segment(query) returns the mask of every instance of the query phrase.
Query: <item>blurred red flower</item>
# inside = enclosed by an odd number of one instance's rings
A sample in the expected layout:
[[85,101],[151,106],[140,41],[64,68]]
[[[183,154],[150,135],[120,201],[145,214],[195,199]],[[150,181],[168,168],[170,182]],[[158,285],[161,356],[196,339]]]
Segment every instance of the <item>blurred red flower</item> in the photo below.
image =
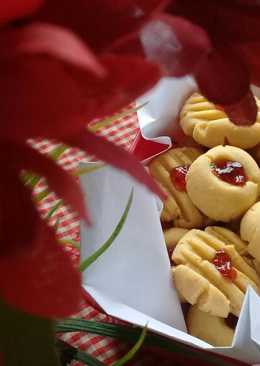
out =
[[[55,235],[40,219],[32,201],[31,193],[20,180],[21,172],[26,170],[45,177],[50,188],[83,217],[87,218],[79,186],[70,176],[52,161],[27,145],[27,139],[41,137],[59,140],[81,148],[103,160],[129,172],[155,192],[159,192],[157,187],[136,158],[102,138],[94,135],[86,130],[86,124],[93,119],[110,114],[131,102],[155,84],[160,78],[160,68],[138,56],[129,57],[111,54],[95,55],[87,44],[87,40],[80,28],[84,29],[84,15],[92,2],[85,1],[63,2],[62,13],[65,22],[55,21],[55,14],[60,15],[60,1],[20,1],[12,1],[12,9],[1,3],[0,8],[0,20],[3,24],[0,34],[1,45],[0,58],[0,93],[1,97],[0,112],[1,119],[0,144],[0,161],[4,174],[0,184],[1,205],[0,210],[1,235],[0,278],[0,295],[7,303],[25,311],[38,315],[50,317],[64,317],[77,310],[81,299],[80,275],[71,262],[67,253],[55,241]],[[163,2],[157,1],[143,1],[143,19]],[[132,7],[131,2],[127,1],[118,4],[115,16],[123,10],[122,6]],[[134,27],[136,14],[133,18],[129,17],[129,26]],[[107,8],[106,15],[113,4],[108,1],[103,4]],[[91,34],[98,33],[95,27]],[[141,21],[137,16],[137,27]],[[9,22],[15,18],[14,24]]]
[[[42,156],[27,145],[27,139],[41,137],[58,140],[85,150],[100,159],[128,172],[156,193],[158,188],[135,158],[123,150],[86,130],[86,124],[92,120],[112,113],[128,104],[153,86],[164,75],[180,76],[190,74],[194,76],[202,93],[212,101],[221,105],[236,123],[253,123],[256,116],[256,106],[249,88],[250,81],[259,86],[260,79],[258,75],[259,32],[257,27],[260,13],[259,7],[256,1],[199,0],[195,2],[188,0],[63,0],[12,0],[0,4],[1,41],[0,60],[0,116],[1,120],[0,143],[0,160],[4,174],[0,184],[1,203],[0,208],[1,237],[0,278],[0,294],[7,303],[36,314],[51,317],[65,316],[76,310],[80,300],[80,277],[63,250],[55,244],[54,234],[40,219],[31,199],[31,194],[20,180],[20,174],[25,169],[46,177],[51,189],[55,191],[83,217],[87,218],[79,188],[71,177],[47,158]],[[65,289],[61,282],[69,284]]]
[[260,52],[260,33],[259,29],[260,11],[259,2],[252,0],[245,1],[233,0],[228,1],[222,0],[200,0],[195,2],[191,0],[172,0],[163,14],[155,14],[137,31],[127,35],[113,43],[109,49],[120,54],[139,55],[160,65],[167,74],[174,76],[193,75],[202,94],[215,104],[221,105],[234,123],[241,124],[251,124],[255,122],[257,111],[256,103],[250,90],[250,83],[260,86],[259,60]]

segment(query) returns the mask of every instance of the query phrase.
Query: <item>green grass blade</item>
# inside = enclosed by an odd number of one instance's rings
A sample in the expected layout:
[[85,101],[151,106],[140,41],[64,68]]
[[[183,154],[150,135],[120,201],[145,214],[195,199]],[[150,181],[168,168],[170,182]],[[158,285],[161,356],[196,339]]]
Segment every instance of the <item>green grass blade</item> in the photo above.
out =
[[41,179],[41,177],[30,172],[26,172],[28,171],[21,173],[21,177],[24,184],[28,186],[32,189],[36,186]]
[[80,249],[80,244],[76,241],[68,238],[66,239],[67,238],[58,240],[59,243],[65,245],[70,245],[76,248],[76,249]]
[[70,148],[69,147],[63,144],[61,144],[59,145],[53,149],[48,153],[49,157],[54,160],[57,161],[66,150]]
[[88,353],[81,351],[78,349],[61,340],[57,340],[56,342],[56,346],[58,349],[62,363],[63,365],[67,365],[71,363],[72,359],[83,363],[89,366],[106,366],[105,364],[88,354]]
[[45,198],[50,194],[50,191],[47,189],[45,189],[35,195],[33,198],[36,203],[37,201],[37,203],[41,201]]
[[119,119],[123,118],[135,112],[136,112],[147,104],[148,102],[143,103],[143,104],[136,107],[130,108],[126,110],[119,113],[113,115],[97,122],[96,123],[89,126],[88,125],[88,129],[92,132],[96,132],[100,129],[108,126]]
[[139,350],[143,344],[147,333],[147,326],[144,328],[143,329],[139,338],[133,347],[120,359],[111,366],[122,366],[124,365],[130,360],[134,357]]
[[[34,188],[38,183],[41,179],[42,177],[30,172],[26,171],[22,173],[22,178],[23,182],[31,188]],[[65,145],[61,144],[56,147],[48,153],[48,156],[55,161],[57,161],[59,158],[69,147]],[[41,199],[39,198],[41,197],[39,193],[39,197],[37,200],[38,203]]]
[[[139,336],[140,332],[139,328],[121,325],[90,321],[75,318],[62,321],[56,324],[56,332],[75,332],[77,331],[86,332],[103,336],[107,336],[125,342],[132,344],[136,342]],[[168,352],[183,355],[191,360],[200,360],[209,364],[207,365],[222,366],[235,366],[232,362],[224,359],[220,356],[197,349],[195,349],[178,341],[174,340],[149,332],[146,336],[144,343],[145,346],[159,348]]]
[[79,269],[81,272],[85,270],[103,254],[112,244],[121,231],[127,218],[132,202],[133,198],[133,189],[132,189],[125,209],[119,221],[108,240],[97,250],[91,255],[83,261],[80,265]]
[[96,164],[92,166],[91,165],[89,166],[84,167],[80,168],[77,169],[72,172],[72,175],[76,176],[80,176],[84,174],[90,173],[98,170],[104,167],[106,164],[101,163],[97,165]]
[[54,205],[47,214],[46,217],[46,219],[50,219],[53,215],[60,207],[63,203],[63,200],[60,200],[55,204]]

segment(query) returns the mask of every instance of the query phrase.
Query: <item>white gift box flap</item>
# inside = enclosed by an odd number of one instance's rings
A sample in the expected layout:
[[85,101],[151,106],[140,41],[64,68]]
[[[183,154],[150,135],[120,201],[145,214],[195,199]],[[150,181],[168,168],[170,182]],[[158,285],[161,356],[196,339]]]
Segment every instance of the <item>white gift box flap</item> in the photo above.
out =
[[[167,143],[169,137],[174,133],[179,112],[186,98],[198,89],[192,77],[172,78],[167,78],[163,78],[153,89],[138,100],[137,104],[140,105],[146,103],[137,113],[141,132],[144,138],[151,139],[154,141],[163,142]],[[162,136],[164,140],[161,140]]]
[[127,222],[119,236],[107,252],[102,255],[83,275],[84,283],[100,292],[110,296],[113,300],[121,302],[158,320],[183,330],[185,326],[181,309],[176,292],[173,286],[170,271],[170,264],[160,224],[158,207],[154,196],[145,188],[135,182],[125,174],[121,174],[116,170],[109,167],[105,167],[81,178],[83,189],[87,197],[87,201],[93,224],[88,230],[83,226],[81,231],[82,251],[83,258],[89,255],[99,247],[110,235],[120,218],[127,202],[132,187],[134,187],[134,194],[133,203],[128,216]]
[[179,300],[173,285],[169,260],[160,223],[160,209],[154,196],[125,173],[120,172],[113,168],[107,166],[81,177],[81,184],[92,219],[93,225],[87,229],[84,223],[81,224],[81,254],[82,258],[89,256],[103,244],[110,235],[120,218],[126,205],[131,189],[134,188],[134,196],[127,220],[120,234],[110,248],[94,263],[83,274],[83,284],[85,288],[100,306],[109,314],[123,320],[142,326],[148,323],[148,328],[156,332],[194,346],[199,347],[246,362],[255,363],[260,362],[260,319],[258,319],[258,312],[260,308],[260,299],[251,287],[247,292],[237,327],[232,347],[216,348],[186,333],[184,320]]
[[[234,338],[232,347],[220,348],[215,348],[213,352],[235,358],[239,360],[247,362],[251,364],[256,363],[260,361],[260,341],[259,343],[260,336],[259,329],[260,323],[260,319],[258,319],[258,314],[260,307],[260,299],[259,297],[252,288],[248,288],[244,301],[240,316],[237,325]],[[251,323],[255,323],[257,332],[256,334]],[[258,333],[258,340],[254,338],[254,334],[256,337]]]

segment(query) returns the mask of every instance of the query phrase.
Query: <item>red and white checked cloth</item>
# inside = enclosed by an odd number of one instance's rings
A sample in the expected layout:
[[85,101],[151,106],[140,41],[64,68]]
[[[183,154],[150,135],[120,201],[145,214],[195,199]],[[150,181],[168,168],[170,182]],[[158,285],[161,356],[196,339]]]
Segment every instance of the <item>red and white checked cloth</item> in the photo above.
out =
[[[65,334],[62,339],[74,346],[86,351],[95,357],[107,364],[111,364],[122,355],[122,351],[124,350],[124,346],[120,345],[117,341],[107,337],[104,337],[78,332]],[[120,119],[108,127],[100,130],[98,134],[129,150],[138,132],[138,127],[137,116],[135,113],[131,115]],[[51,223],[58,223],[57,232],[59,239],[68,239],[79,240],[79,219],[76,213],[71,211],[68,207],[62,206],[56,212],[51,219]],[[85,153],[74,148],[70,148],[63,153],[57,162],[63,167],[68,170],[73,170],[78,167],[79,162],[92,160]],[[99,311],[91,305],[86,297],[82,306],[82,310],[74,316],[89,320],[98,320],[102,321],[115,322],[115,320]],[[51,194],[41,202],[40,209],[44,216],[57,202],[57,197],[53,194]],[[56,145],[45,140],[36,140],[32,143],[41,153],[49,153]],[[44,189],[44,182],[40,182],[36,187],[35,191],[38,193]],[[78,366],[82,364],[74,361],[73,366]]]

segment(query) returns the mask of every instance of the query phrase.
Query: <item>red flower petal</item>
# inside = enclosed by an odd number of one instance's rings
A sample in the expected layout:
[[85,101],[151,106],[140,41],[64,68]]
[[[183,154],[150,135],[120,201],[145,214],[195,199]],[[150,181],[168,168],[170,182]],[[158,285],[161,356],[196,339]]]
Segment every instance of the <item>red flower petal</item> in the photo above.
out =
[[176,76],[181,76],[192,72],[196,65],[204,55],[208,52],[211,47],[211,43],[207,35],[202,28],[195,25],[184,19],[165,15],[161,15],[155,17],[143,26],[139,33],[139,37],[145,54],[148,60],[159,64],[168,74]]
[[88,218],[86,214],[83,196],[80,187],[75,178],[70,175],[53,161],[30,147],[25,145],[24,146],[16,144],[12,146],[11,152],[7,147],[5,152],[9,153],[9,158],[13,168],[18,171],[24,169],[45,177],[51,190],[55,191],[57,195],[64,199],[65,202],[71,205],[73,209],[79,213],[81,217],[88,221]]
[[36,209],[32,201],[31,193],[14,174],[8,171],[9,169],[6,167],[1,179],[0,186],[1,205],[0,206],[0,241],[1,245],[0,250],[0,256],[4,254],[8,254],[16,252],[25,252],[32,251],[35,246],[34,240],[36,235],[37,225],[39,221],[39,217]]
[[[218,18],[213,20],[218,24],[217,30],[219,27],[220,29],[215,33],[219,33],[218,37],[223,43],[226,42],[231,43],[235,42],[254,41],[252,40],[258,41],[260,36],[259,22],[260,20],[260,12],[259,1],[257,5],[255,0],[251,1],[231,0],[233,1],[217,2],[218,10]],[[214,14],[214,9],[212,9],[212,14]]]
[[255,40],[259,40],[260,34],[259,22],[260,18],[260,8],[256,1],[251,2],[251,6],[245,4],[246,0],[242,2],[237,0],[222,1],[216,0],[198,0],[195,2],[192,0],[174,0],[171,4],[168,10],[171,14],[180,16],[200,26],[205,30],[216,45],[233,44],[233,42]]
[[40,6],[43,2],[43,0],[10,0],[6,1],[1,1],[0,4],[0,23],[2,23],[30,14],[40,7]]
[[231,121],[232,121],[236,124],[243,125],[250,125],[254,123],[256,121],[258,109],[253,95],[250,89],[247,94],[237,103],[233,105],[229,105],[224,107],[225,112],[227,113]]
[[195,72],[195,77],[201,92],[210,100],[216,104],[225,105],[233,104],[239,101],[242,97],[246,95],[249,89],[249,74],[242,60],[238,58],[237,54],[233,53],[230,48],[223,49],[216,49],[212,51],[200,61],[200,63]]
[[88,131],[84,131],[77,136],[69,138],[67,141],[70,144],[74,145],[87,152],[94,155],[101,160],[116,167],[117,168],[125,171],[135,178],[138,181],[148,187],[151,191],[160,196],[164,199],[165,197],[164,193],[160,189],[142,165],[134,155],[130,154],[125,150],[107,140]]
[[53,234],[49,228],[42,226],[38,233],[38,239],[42,244],[39,249],[31,254],[16,256],[5,258],[0,258],[0,292],[1,296],[7,304],[26,312],[40,316],[56,318],[70,315],[79,310],[82,291],[80,284],[80,274],[73,266],[67,253],[64,252],[63,248],[57,245]]
[[161,76],[161,73],[158,66],[147,61],[140,57],[126,56],[107,55],[99,59],[101,60],[107,71],[107,77],[104,79],[98,79],[91,76],[81,81],[86,83],[85,95],[87,100],[86,105],[90,120],[90,116],[101,117],[112,113],[127,105],[154,86],[159,80]]
[[2,98],[0,105],[0,118],[2,122],[0,136],[14,140],[24,140],[30,138],[43,136],[47,138],[62,140],[64,136],[74,134],[94,118],[110,114],[131,102],[154,85],[160,79],[160,72],[158,67],[149,63],[141,58],[133,57],[106,56],[100,60],[107,70],[108,75],[101,79],[88,72],[84,72],[81,68],[65,67],[59,60],[36,56],[19,56],[5,60],[0,60],[1,73],[0,78],[0,94]]
[[80,67],[90,71],[100,76],[105,76],[105,71],[92,52],[83,41],[79,39],[76,35],[68,30],[61,27],[42,23],[35,23],[22,28],[13,29],[0,33],[1,53],[1,57],[8,57],[26,53],[33,54],[46,54],[61,60],[66,63],[71,64],[76,67]]
[[151,14],[164,8],[170,0],[93,0],[64,0],[62,3],[62,12],[59,0],[45,0],[45,4],[36,15],[36,20],[41,20],[46,22],[63,26],[72,30],[85,40],[92,48],[99,51],[107,47],[111,42],[125,34],[132,31],[143,24]]
[[255,123],[257,110],[255,101],[250,92],[250,88],[249,73],[242,59],[240,59],[238,54],[227,48],[223,48],[214,50],[200,62],[199,66],[195,72],[195,77],[201,92],[207,98],[215,104],[222,105],[226,112],[234,123],[242,125],[247,125]]
[[250,73],[250,77],[251,83],[256,84],[254,85],[260,86],[260,43],[259,41],[257,42],[251,42],[235,44],[233,46],[247,65],[248,69]]
[[2,102],[0,105],[0,116],[2,123],[2,127],[0,132],[0,136],[11,139],[25,140],[31,137],[44,136],[51,138],[59,137],[62,133],[67,134],[71,132],[76,128],[85,124],[85,120],[83,112],[83,97],[77,84],[65,69],[63,64],[59,61],[54,59],[50,59],[45,56],[18,56],[14,58],[6,60],[0,60],[1,73],[0,76],[0,94],[2,97]]

